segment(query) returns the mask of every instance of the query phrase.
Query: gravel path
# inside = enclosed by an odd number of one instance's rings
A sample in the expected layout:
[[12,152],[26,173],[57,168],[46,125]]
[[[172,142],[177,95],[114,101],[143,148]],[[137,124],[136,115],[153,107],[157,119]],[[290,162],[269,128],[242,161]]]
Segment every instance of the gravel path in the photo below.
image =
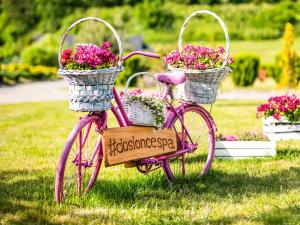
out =
[[[54,101],[57,100],[68,100],[68,88],[67,83],[63,80],[57,80],[55,81],[46,81],[36,82],[24,84],[20,84],[13,86],[0,86],[0,104],[4,104],[26,102]],[[236,99],[255,100],[264,100],[268,98],[273,95],[280,94],[273,91],[266,91],[244,90],[236,90],[228,92],[219,92],[217,99],[225,99],[232,100]]]
[[37,82],[22,84],[18,84],[14,86],[0,86],[0,104],[16,103],[25,102],[38,102],[43,101],[66,100],[68,97],[68,88],[64,80],[58,80],[54,81],[45,81]]

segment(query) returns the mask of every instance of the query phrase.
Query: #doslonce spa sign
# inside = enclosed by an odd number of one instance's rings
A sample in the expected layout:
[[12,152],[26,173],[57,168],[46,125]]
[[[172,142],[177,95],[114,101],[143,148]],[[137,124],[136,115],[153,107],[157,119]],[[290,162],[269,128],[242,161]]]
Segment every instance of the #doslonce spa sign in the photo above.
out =
[[177,149],[177,144],[175,131],[171,129],[163,129],[157,130],[152,127],[125,127],[121,128],[112,128],[106,129],[103,133],[103,145],[105,156],[105,165],[110,166],[122,163],[141,159],[175,152]]

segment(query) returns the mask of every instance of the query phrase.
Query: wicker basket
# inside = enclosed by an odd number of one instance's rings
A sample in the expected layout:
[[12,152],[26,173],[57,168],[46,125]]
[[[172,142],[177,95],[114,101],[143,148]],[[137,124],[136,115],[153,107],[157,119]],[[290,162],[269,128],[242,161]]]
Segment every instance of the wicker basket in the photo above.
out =
[[[62,75],[69,84],[69,91],[70,109],[74,111],[82,111],[86,112],[97,111],[103,111],[107,110],[111,108],[111,100],[113,99],[113,95],[112,91],[114,86],[114,83],[119,73],[123,70],[122,63],[122,47],[121,42],[119,36],[115,30],[110,24],[103,20],[99,18],[93,17],[88,17],[79,20],[74,23],[68,28],[61,41],[59,52],[59,67],[58,74]],[[118,66],[113,68],[94,70],[70,70],[64,69],[61,61],[61,57],[62,47],[66,37],[73,28],[77,25],[81,23],[90,20],[100,22],[104,24],[111,30],[115,37],[118,43],[119,51],[119,59]]]
[[219,16],[212,12],[207,10],[199,10],[191,14],[186,20],[181,28],[179,39],[178,43],[179,51],[182,52],[182,40],[184,31],[188,23],[191,19],[193,17],[200,14],[208,14],[212,16],[217,19],[224,31],[226,40],[226,55],[222,67],[218,68],[203,70],[191,70],[175,68],[168,64],[168,69],[172,71],[181,71],[185,72],[186,76],[186,81],[183,85],[179,85],[179,96],[186,101],[201,104],[210,104],[215,102],[218,88],[220,81],[232,70],[226,66],[229,58],[230,41],[226,26]]
[[[132,124],[132,125],[147,126],[153,126],[157,127],[162,125],[161,123],[160,125],[156,123],[156,112],[152,110],[145,107],[145,105],[138,101],[129,101],[127,95],[127,90],[131,80],[137,76],[144,75],[150,75],[154,77],[152,74],[145,72],[141,72],[139,73],[133,74],[127,81],[124,91],[124,95],[122,99],[122,103],[127,114],[128,118]],[[167,111],[166,107],[165,105],[163,109],[164,119],[166,119]],[[159,82],[157,82],[159,88],[160,87],[160,86]],[[160,88],[159,89],[159,93],[160,92]]]

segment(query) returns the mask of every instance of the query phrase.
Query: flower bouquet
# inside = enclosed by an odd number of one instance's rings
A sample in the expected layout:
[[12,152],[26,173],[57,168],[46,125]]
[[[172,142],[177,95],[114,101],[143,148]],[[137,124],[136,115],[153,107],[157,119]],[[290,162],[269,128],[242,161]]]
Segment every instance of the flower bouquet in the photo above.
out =
[[152,126],[162,128],[166,118],[167,111],[165,102],[156,94],[152,94],[148,95],[140,89],[136,89],[129,91],[125,94],[121,95],[123,105],[130,121],[133,125]]
[[[99,18],[93,17],[87,17],[89,18],[84,18],[77,21],[70,26],[64,35],[61,42],[59,52],[59,67],[58,74],[62,75],[69,84],[69,88],[70,108],[75,111],[104,111],[111,108],[111,101],[113,97],[112,91],[114,83],[119,72],[123,70],[122,63],[122,51],[120,39],[113,27],[105,21]],[[104,42],[100,45],[90,44],[77,44],[76,49],[75,50],[69,49],[62,49],[63,44],[71,29],[77,25],[88,20],[91,20],[103,23],[113,32],[118,43],[119,51],[119,56],[117,56],[111,51],[112,43],[110,42]]]
[[261,133],[249,132],[245,132],[239,134],[235,136],[232,135],[228,136],[221,134],[217,135],[216,138],[215,156],[218,158],[232,159],[240,159],[252,157],[256,157],[275,156],[276,154],[276,142],[269,140],[267,136],[266,136]]
[[[166,58],[166,62],[170,71],[184,71],[186,75],[186,81],[180,90],[180,94],[183,99],[187,101],[203,104],[213,103],[216,98],[217,90],[219,83],[231,69],[225,65],[233,63],[233,59],[229,57],[230,42],[226,26],[222,20],[213,12],[206,10],[200,10],[191,14],[186,20],[181,29],[178,43],[179,49],[170,53]],[[201,45],[200,46],[186,45],[182,49],[182,39],[185,28],[192,17],[193,17],[199,14],[209,14],[217,19],[222,27],[226,38],[226,51],[224,48],[214,49]]]
[[263,117],[263,133],[273,140],[279,140],[300,139],[300,99],[295,95],[284,95],[282,96],[277,96],[269,98],[267,103],[262,105],[258,106],[257,111],[257,117]]

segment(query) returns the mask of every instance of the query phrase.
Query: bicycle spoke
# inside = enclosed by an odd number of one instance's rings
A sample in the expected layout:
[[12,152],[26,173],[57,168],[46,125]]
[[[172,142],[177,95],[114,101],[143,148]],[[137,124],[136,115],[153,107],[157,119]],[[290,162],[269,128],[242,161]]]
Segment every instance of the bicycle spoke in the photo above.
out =
[[[87,117],[77,126],[76,126],[72,132],[73,136],[70,137],[70,141],[65,145],[67,149],[64,151],[68,151],[68,155],[62,154],[62,158],[63,162],[59,165],[61,166],[64,162],[66,166],[59,170],[57,176],[63,176],[63,178],[57,177],[56,180],[56,197],[57,201],[61,202],[63,197],[65,199],[71,196],[77,196],[87,192],[91,188],[95,182],[100,168],[102,157],[100,157],[101,145],[101,136],[95,131],[98,126],[95,121],[100,122],[99,118],[96,116],[90,116],[92,117]],[[62,169],[63,173],[59,173]]]
[[[186,130],[191,137],[193,145],[194,143],[198,148],[190,152],[183,154],[176,158],[167,160],[168,166],[165,166],[172,172],[168,179],[181,178],[185,176],[191,177],[198,176],[202,170],[203,174],[204,168],[208,168],[207,163],[208,153],[211,153],[210,129],[208,125],[212,126],[208,122],[207,118],[203,118],[201,113],[197,112],[197,105],[195,110],[186,111],[182,117],[175,116],[170,126],[179,134],[179,141],[182,142],[182,134],[184,134],[185,143],[183,143],[183,146],[191,146],[191,142],[186,133]],[[183,128],[181,120],[184,124]]]

